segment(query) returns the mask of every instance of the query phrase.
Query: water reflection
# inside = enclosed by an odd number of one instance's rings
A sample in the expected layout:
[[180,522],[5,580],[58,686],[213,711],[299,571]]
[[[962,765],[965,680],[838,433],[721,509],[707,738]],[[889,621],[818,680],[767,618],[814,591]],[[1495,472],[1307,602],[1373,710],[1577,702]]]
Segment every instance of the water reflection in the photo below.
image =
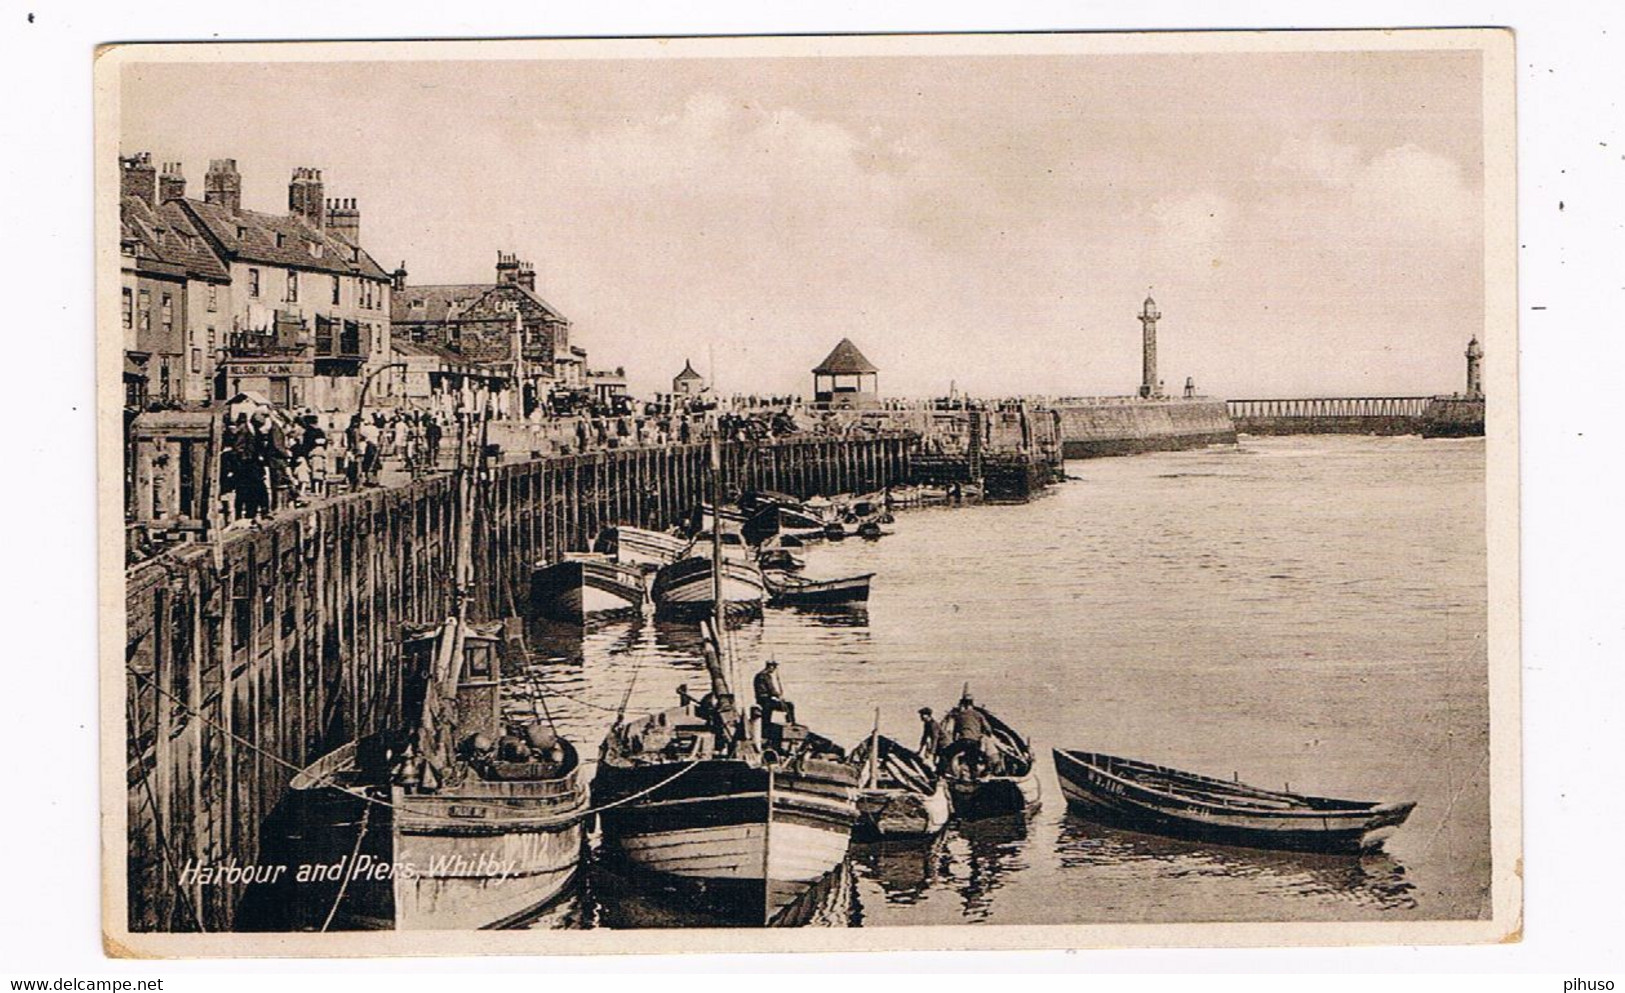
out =
[[1149,868],[1164,878],[1181,880],[1199,888],[1206,879],[1249,880],[1253,889],[1326,899],[1379,910],[1410,910],[1417,906],[1414,885],[1408,880],[1405,868],[1384,850],[1356,855],[1319,854],[1232,847],[1139,833],[1091,822],[1070,814],[1063,820],[1055,849],[1062,870],[1137,867],[1142,872]]
[[867,628],[870,622],[867,604],[836,604],[834,605],[808,605],[790,606],[773,609],[785,611],[800,621],[815,627],[840,628]]
[[951,827],[952,836],[948,848],[950,855],[947,865],[953,888],[960,895],[963,916],[970,921],[987,920],[991,912],[994,893],[1002,887],[1010,874],[1025,867],[1026,863],[1022,856],[1028,832],[1027,819],[1018,815],[961,823]]
[[940,835],[933,838],[875,842],[854,845],[852,858],[861,876],[877,882],[889,904],[908,905],[920,902],[945,872],[949,857],[944,837]]
[[[759,903],[748,913],[733,906],[725,895],[710,894],[692,881],[640,874],[613,857],[597,851],[591,858],[580,926],[596,928],[706,928],[762,926]],[[850,864],[844,862],[779,910],[767,927],[861,927],[862,913],[855,877]]]

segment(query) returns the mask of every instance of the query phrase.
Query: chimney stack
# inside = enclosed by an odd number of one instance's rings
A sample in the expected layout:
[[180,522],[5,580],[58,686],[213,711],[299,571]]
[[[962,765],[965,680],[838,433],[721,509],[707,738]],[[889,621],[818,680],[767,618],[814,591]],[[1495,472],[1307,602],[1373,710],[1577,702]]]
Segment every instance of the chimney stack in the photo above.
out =
[[137,197],[143,200],[155,208],[158,202],[157,197],[156,171],[151,162],[150,152],[141,152],[130,156],[120,156],[121,184],[121,195]]
[[180,162],[164,163],[158,182],[158,202],[161,204],[173,199],[183,199],[185,195],[185,188],[186,182]]
[[535,272],[532,263],[521,260],[513,253],[504,253],[499,251],[497,269],[497,279],[498,285],[505,282],[517,284],[532,292],[535,290]]
[[360,215],[354,198],[334,198],[326,201],[327,228],[332,233],[339,236],[353,246],[359,246]]
[[288,190],[288,209],[290,214],[300,216],[315,229],[322,230],[325,221],[322,177],[319,169],[304,167],[295,168]]
[[234,159],[215,159],[210,161],[209,169],[205,176],[205,202],[216,204],[235,214],[241,211],[241,178]]
[[406,289],[408,273],[403,260],[392,274],[392,290],[395,292],[402,292]]

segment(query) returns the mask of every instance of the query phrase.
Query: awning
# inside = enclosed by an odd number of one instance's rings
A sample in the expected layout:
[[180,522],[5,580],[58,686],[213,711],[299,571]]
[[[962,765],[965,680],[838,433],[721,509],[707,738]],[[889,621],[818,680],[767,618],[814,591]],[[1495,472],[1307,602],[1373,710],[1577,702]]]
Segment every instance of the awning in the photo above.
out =
[[123,374],[124,378],[145,380],[149,378],[144,366],[138,363],[126,354],[124,360]]

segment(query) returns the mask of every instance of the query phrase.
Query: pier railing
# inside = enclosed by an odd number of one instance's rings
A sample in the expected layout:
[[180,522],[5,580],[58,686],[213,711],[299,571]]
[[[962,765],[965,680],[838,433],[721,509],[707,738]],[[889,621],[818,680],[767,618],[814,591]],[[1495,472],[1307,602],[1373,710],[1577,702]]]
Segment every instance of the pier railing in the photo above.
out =
[[1232,418],[1372,418],[1421,417],[1432,397],[1426,396],[1390,396],[1386,397],[1280,398],[1276,399],[1234,399],[1226,401]]

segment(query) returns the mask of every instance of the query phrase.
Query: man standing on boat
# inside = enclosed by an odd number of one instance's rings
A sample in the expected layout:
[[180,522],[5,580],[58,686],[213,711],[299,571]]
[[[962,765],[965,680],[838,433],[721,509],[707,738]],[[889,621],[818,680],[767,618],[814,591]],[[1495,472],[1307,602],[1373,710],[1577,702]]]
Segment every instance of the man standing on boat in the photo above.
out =
[[942,722],[935,721],[931,707],[923,707],[918,712],[922,725],[922,733],[918,752],[929,763],[934,763],[937,755],[946,748],[949,743],[946,737],[946,730]]
[[771,724],[773,713],[779,711],[784,713],[786,722],[791,725],[796,723],[794,703],[784,698],[782,685],[778,676],[778,663],[774,660],[768,660],[761,671],[754,676],[753,685],[757,705],[760,710],[762,723],[764,729]]
[[958,705],[948,716],[955,744],[969,743],[964,749],[973,761],[977,761],[990,772],[997,773],[994,768],[995,756],[989,746],[990,727],[984,714],[976,707],[970,694],[966,691]]

